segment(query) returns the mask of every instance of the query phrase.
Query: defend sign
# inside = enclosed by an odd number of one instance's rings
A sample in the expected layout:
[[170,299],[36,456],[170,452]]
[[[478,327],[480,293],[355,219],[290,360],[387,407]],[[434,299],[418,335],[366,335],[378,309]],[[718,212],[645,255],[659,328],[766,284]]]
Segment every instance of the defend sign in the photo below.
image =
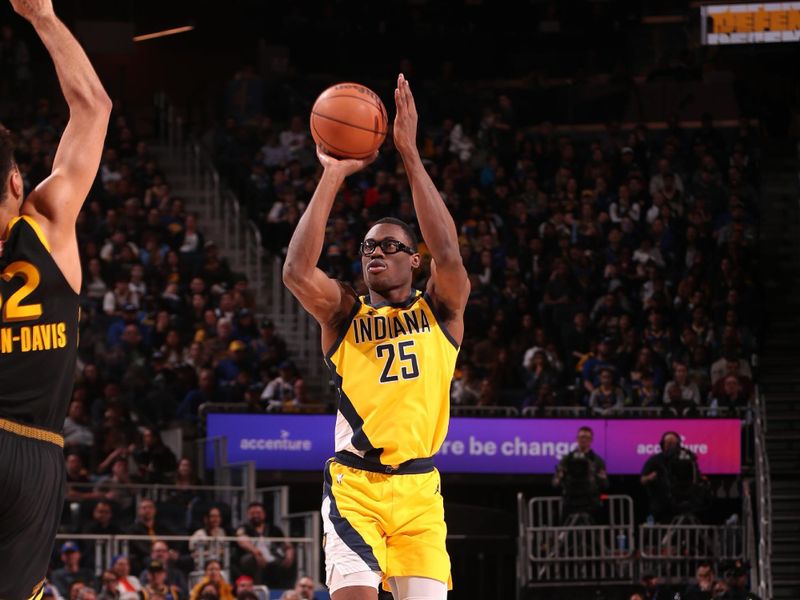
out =
[[701,7],[701,40],[703,44],[714,45],[796,42],[800,39],[800,2],[777,2],[773,3],[718,5]]
[[[445,442],[435,458],[436,467],[444,473],[551,474],[562,456],[574,449],[578,427],[588,424],[594,431],[593,449],[604,458],[610,474],[638,474],[649,456],[659,451],[658,442],[665,431],[676,431],[682,436],[684,444],[697,454],[700,468],[706,474],[738,474],[740,470],[740,443],[741,421],[734,419],[635,420],[517,419],[452,418]],[[258,469],[312,471],[321,470],[325,461],[333,455],[335,419],[334,415],[214,414],[207,415],[208,437],[224,436],[227,440],[227,453],[229,462],[254,461]],[[207,449],[207,467],[214,466],[210,445]]]

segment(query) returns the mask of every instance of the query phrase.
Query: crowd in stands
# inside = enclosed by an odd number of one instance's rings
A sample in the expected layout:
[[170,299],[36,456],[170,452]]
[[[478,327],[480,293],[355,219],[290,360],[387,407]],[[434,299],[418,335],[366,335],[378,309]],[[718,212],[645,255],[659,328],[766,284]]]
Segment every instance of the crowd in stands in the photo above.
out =
[[[596,415],[613,415],[625,407],[654,407],[672,415],[713,414],[748,405],[754,392],[750,363],[760,327],[755,273],[759,175],[756,133],[745,118],[732,130],[715,129],[711,115],[704,115],[700,128],[683,129],[676,117],[656,131],[641,125],[628,132],[613,124],[597,134],[570,134],[548,124],[519,123],[512,100],[503,94],[482,113],[432,122],[422,113],[419,143],[426,166],[456,221],[464,262],[473,285],[465,317],[465,336],[452,389],[453,405],[533,407],[540,415],[552,406],[584,406]],[[321,172],[304,119],[297,116],[283,126],[266,117],[227,120],[207,138],[220,169],[245,201],[271,252],[282,254]],[[332,209],[320,265],[329,275],[350,283],[361,294],[366,294],[358,251],[360,239],[376,219],[394,215],[418,229],[410,189],[399,157],[388,140],[372,167],[348,179]],[[421,270],[416,284],[423,286],[427,271]]]

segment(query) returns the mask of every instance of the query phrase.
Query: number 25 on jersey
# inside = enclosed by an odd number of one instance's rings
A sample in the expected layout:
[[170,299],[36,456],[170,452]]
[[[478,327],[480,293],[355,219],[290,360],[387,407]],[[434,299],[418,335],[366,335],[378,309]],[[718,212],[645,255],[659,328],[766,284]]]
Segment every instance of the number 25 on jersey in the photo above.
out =
[[[395,343],[387,343],[378,345],[375,349],[377,358],[385,360],[384,367],[379,380],[380,383],[389,383],[398,381],[401,377],[406,380],[416,378],[420,375],[417,357],[414,351],[414,340],[406,340]],[[396,369],[394,366],[397,361],[400,364],[399,375],[395,373]]]

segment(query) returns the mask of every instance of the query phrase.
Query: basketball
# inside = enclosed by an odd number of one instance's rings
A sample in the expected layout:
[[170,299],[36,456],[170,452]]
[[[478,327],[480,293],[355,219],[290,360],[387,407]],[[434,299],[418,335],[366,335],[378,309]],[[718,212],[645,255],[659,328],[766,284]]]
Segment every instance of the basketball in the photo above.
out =
[[341,83],[330,87],[321,93],[313,105],[310,121],[311,132],[315,142],[331,155],[340,158],[362,159],[371,156],[381,145],[385,139],[388,127],[388,119],[386,110],[379,96],[367,87],[356,83]]

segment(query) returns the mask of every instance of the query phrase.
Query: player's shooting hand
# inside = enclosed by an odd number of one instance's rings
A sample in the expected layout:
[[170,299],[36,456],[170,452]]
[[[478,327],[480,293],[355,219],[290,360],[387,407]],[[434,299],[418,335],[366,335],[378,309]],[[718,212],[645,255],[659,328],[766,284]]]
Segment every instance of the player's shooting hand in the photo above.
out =
[[336,172],[345,177],[365,168],[377,158],[378,152],[376,151],[374,155],[365,159],[338,159],[326,153],[323,147],[317,146],[317,156],[324,169],[328,171]]
[[397,87],[394,94],[397,109],[393,131],[394,144],[401,156],[413,152],[417,151],[416,139],[417,135],[418,117],[414,100],[409,83],[401,73],[397,81]]
[[22,17],[31,22],[54,16],[52,0],[10,0],[13,9]]

